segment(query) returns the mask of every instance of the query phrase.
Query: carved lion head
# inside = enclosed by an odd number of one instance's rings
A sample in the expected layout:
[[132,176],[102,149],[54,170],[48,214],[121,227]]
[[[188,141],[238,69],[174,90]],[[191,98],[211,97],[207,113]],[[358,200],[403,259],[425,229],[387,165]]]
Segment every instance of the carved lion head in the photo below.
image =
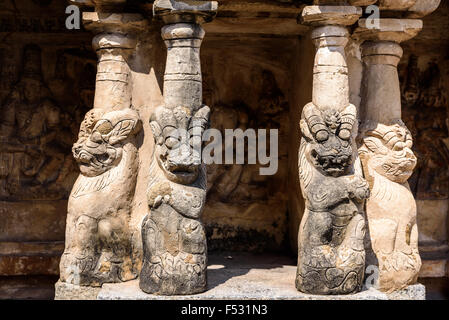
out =
[[150,123],[155,141],[155,156],[160,167],[168,179],[174,182],[182,184],[190,184],[197,180],[200,171],[201,161],[201,154],[202,134],[207,127],[209,122],[210,108],[203,105],[200,109],[192,112],[190,108],[182,107],[171,109],[163,107],[158,107],[153,114],[150,120]]
[[361,146],[358,150],[363,161],[368,161],[368,166],[373,169],[379,174],[387,178],[392,181],[399,183],[405,183],[412,174],[417,162],[417,160],[412,150],[413,143],[411,134],[405,125],[401,120],[397,120],[396,122],[390,125],[386,125],[374,122],[367,122],[362,129],[361,142]]
[[140,121],[137,112],[128,108],[123,110],[107,112],[101,109],[92,109],[86,115],[81,125],[78,141],[74,145],[72,149],[73,154],[79,165],[81,173],[86,176],[96,176],[101,174],[118,165],[122,157],[123,147],[129,137],[136,134],[140,129]]
[[306,154],[308,161],[316,168],[325,175],[337,177],[345,174],[352,163],[353,151],[350,140],[355,117],[355,108],[351,105],[342,112],[331,110],[321,111],[311,103],[304,107],[303,114],[300,126],[303,136],[308,143]]

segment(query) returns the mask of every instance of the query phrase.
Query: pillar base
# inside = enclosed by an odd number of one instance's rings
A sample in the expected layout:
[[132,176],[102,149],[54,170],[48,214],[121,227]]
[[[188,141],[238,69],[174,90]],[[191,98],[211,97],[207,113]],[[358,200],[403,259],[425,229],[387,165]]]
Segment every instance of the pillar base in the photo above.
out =
[[422,284],[416,284],[388,295],[375,289],[365,290],[359,293],[350,295],[335,295],[323,296],[306,294],[296,291],[295,284],[296,267],[293,260],[282,256],[240,254],[242,255],[232,255],[232,259],[228,259],[215,255],[210,256],[210,264],[208,268],[208,290],[202,294],[179,296],[162,296],[147,294],[140,290],[138,280],[134,280],[123,283],[105,284],[100,288],[81,287],[58,282],[56,286],[56,299],[61,300],[68,299],[129,300],[236,300],[327,300],[425,300],[426,290]]

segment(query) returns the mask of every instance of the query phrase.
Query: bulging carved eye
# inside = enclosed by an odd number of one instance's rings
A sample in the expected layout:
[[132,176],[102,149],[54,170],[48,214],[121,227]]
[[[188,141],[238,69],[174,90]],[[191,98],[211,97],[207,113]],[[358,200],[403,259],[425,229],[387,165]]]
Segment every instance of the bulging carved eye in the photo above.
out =
[[96,128],[96,132],[97,130],[101,135],[105,135],[109,134],[112,130],[113,128],[112,124],[109,121],[105,120],[101,120],[103,121],[99,122]]
[[325,130],[321,130],[316,133],[316,139],[318,142],[322,142],[327,140],[329,136],[328,132]]
[[91,141],[97,143],[101,143],[103,141],[102,136],[98,131],[94,131],[96,132],[93,132],[90,138]]
[[398,142],[393,146],[393,150],[396,151],[400,151],[404,149],[405,145],[403,142]]

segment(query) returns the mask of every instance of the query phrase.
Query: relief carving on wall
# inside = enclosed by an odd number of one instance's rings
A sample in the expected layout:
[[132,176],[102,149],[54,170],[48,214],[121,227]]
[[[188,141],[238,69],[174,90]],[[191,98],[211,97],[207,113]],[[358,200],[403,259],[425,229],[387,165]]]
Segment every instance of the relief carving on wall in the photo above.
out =
[[449,199],[449,146],[447,142],[449,138],[448,116],[449,108],[440,86],[440,71],[437,62],[430,62],[426,70],[421,73],[418,67],[418,57],[412,55],[409,60],[402,96],[404,108],[403,115],[404,121],[410,129],[415,141],[413,150],[418,158],[417,167],[409,182],[411,189],[417,200],[428,200]]
[[[221,66],[218,62],[214,69],[209,62],[203,76],[203,85],[204,99],[211,106],[210,127],[220,131],[222,138],[222,164],[207,164],[207,200],[204,220],[206,224],[209,250],[225,250],[229,249],[261,251],[266,250],[279,250],[286,235],[288,190],[287,190],[289,134],[289,107],[287,98],[280,87],[283,82],[285,72],[272,65],[266,66],[262,64],[247,65],[241,72],[247,71],[239,83],[234,83],[233,78],[225,73],[213,72]],[[266,147],[268,156],[270,148],[270,129],[278,129],[278,171],[273,175],[260,175],[260,169],[263,165],[259,163],[252,164],[248,163],[247,143],[245,139],[244,163],[239,164],[235,161],[231,164],[225,164],[226,130],[254,130],[257,136],[257,129],[266,129],[267,135]],[[234,87],[248,93],[244,95],[238,93],[228,94],[227,90]],[[234,142],[232,149],[234,157],[238,151]],[[235,59],[233,55],[226,57],[224,61]]]
[[63,199],[67,197],[76,175],[76,169],[70,153],[70,148],[74,138],[74,124],[69,113],[58,106],[51,92],[43,79],[41,60],[41,49],[36,45],[27,45],[23,51],[23,71],[17,84],[12,89],[6,98],[1,108],[0,131],[0,143],[1,147],[0,156],[0,199],[8,200]]
[[[255,76],[262,78],[260,91],[257,101],[258,104],[256,108],[248,106],[243,102],[234,102],[233,104],[217,103],[212,106],[211,117],[211,128],[218,129],[225,138],[225,129],[240,129],[244,131],[248,129],[276,129],[280,130],[279,155],[279,160],[285,160],[288,156],[286,147],[287,142],[283,140],[288,135],[288,102],[283,93],[278,86],[275,76],[270,70],[256,70]],[[264,176],[259,174],[260,164],[248,164],[246,160],[244,164],[211,164],[207,165],[208,175],[208,190],[209,202],[217,201],[237,203],[244,203],[250,201],[267,201],[274,194],[268,189],[273,176]],[[225,150],[225,144],[223,140],[222,150]],[[269,138],[266,145],[269,151]],[[232,154],[236,154],[235,146]]]
[[390,125],[386,125],[371,121],[366,121],[361,129],[361,138],[359,152],[366,179],[370,185],[371,195],[366,204],[366,211],[368,216],[371,245],[367,247],[367,264],[379,265],[379,289],[388,292],[401,289],[416,282],[421,265],[421,261],[418,250],[418,231],[416,217],[416,204],[407,181],[412,174],[417,161],[412,149],[413,142],[410,132],[401,120],[397,120]]

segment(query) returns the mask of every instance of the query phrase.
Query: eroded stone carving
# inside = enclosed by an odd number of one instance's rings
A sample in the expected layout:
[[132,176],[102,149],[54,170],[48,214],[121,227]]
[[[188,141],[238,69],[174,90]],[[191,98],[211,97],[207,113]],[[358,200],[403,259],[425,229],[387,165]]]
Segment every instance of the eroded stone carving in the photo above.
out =
[[27,45],[23,52],[23,72],[19,81],[10,93],[1,109],[0,130],[0,142],[1,146],[0,161],[1,198],[8,200],[31,199],[59,199],[66,198],[73,180],[68,176],[73,172],[72,161],[69,155],[73,137],[71,129],[70,116],[55,104],[49,89],[43,81],[41,63],[41,49],[35,45]]
[[371,195],[366,204],[366,208],[369,224],[369,232],[371,240],[371,250],[368,249],[367,263],[375,264],[376,259],[379,267],[379,288],[384,291],[392,291],[401,289],[408,285],[416,282],[421,263],[418,248],[418,231],[416,221],[416,204],[407,182],[412,173],[417,161],[411,149],[413,144],[410,132],[400,119],[391,124],[387,125],[372,121],[366,121],[361,129],[362,138],[359,153],[363,166],[365,177],[370,185]]
[[302,12],[302,20],[306,23],[319,26],[313,30],[311,35],[317,49],[314,66],[312,102],[303,108],[300,124],[302,137],[299,153],[299,171],[302,193],[305,200],[305,209],[298,234],[298,264],[296,280],[296,288],[304,293],[319,294],[349,294],[361,291],[364,274],[365,260],[364,239],[365,235],[364,200],[370,196],[367,182],[363,179],[355,143],[358,125],[356,107],[349,102],[349,89],[348,70],[344,48],[348,41],[348,32],[345,26],[357,20],[361,13],[360,8],[347,6],[309,6]]
[[342,112],[330,109],[322,112],[312,104],[308,104],[303,111],[301,123],[301,131],[303,135],[300,150],[300,177],[303,194],[306,200],[306,208],[300,228],[298,267],[296,282],[297,288],[303,292],[315,294],[347,294],[361,290],[362,281],[364,276],[365,254],[363,243],[365,234],[365,221],[362,214],[363,202],[369,195],[368,185],[361,176],[349,174],[354,157],[351,139],[353,127],[356,117],[356,109],[352,104]]
[[442,90],[440,87],[440,72],[436,62],[431,62],[428,67],[424,72],[420,72],[417,66],[418,58],[415,56],[411,56],[407,70],[407,79],[402,93],[404,109],[403,116],[405,122],[409,127],[415,138],[414,151],[418,159],[418,163],[414,173],[409,181],[411,189],[417,200],[436,200],[449,198],[449,148],[444,142],[448,137],[448,130],[446,122],[447,114],[446,102],[442,94]]
[[379,19],[381,28],[377,30],[367,30],[366,21],[361,20],[355,33],[360,35],[362,40],[366,40],[362,45],[362,58],[365,65],[361,108],[364,112],[364,118],[359,137],[359,152],[365,176],[369,183],[371,195],[366,205],[369,235],[365,244],[368,255],[367,263],[378,266],[379,270],[377,285],[380,290],[390,292],[401,289],[416,282],[421,263],[418,251],[418,231],[416,221],[416,203],[407,181],[412,174],[417,161],[412,149],[413,144],[411,134],[401,119],[401,94],[397,66],[403,53],[400,42],[408,40],[417,34],[423,23],[418,20]]
[[140,275],[140,287],[144,292],[164,295],[191,294],[206,291],[207,244],[205,231],[200,219],[204,207],[206,195],[206,170],[201,158],[202,133],[208,127],[210,108],[202,104],[202,82],[199,49],[205,33],[198,23],[210,20],[216,13],[216,2],[200,2],[191,4],[178,2],[156,1],[153,10],[167,25],[162,28],[162,35],[168,50],[164,81],[164,105],[155,110],[150,120],[151,127],[155,141],[155,147],[150,172],[151,178],[147,194],[150,212],[142,222],[143,263]]
[[[151,120],[151,125],[156,143],[153,162],[150,169],[151,179],[148,191],[148,203],[151,213],[144,220],[142,226],[142,238],[144,250],[144,261],[140,278],[140,287],[147,292],[166,295],[177,294],[197,293],[205,290],[206,282],[207,251],[205,230],[200,221],[206,197],[206,175],[205,166],[200,163],[200,155],[195,153],[192,147],[196,139],[201,139],[201,135],[208,123],[209,111],[208,106],[203,106],[191,116],[180,107],[173,110],[162,107],[156,110]],[[188,136],[183,136],[178,132],[178,128],[185,128]]]
[[137,149],[135,145],[135,137],[141,126],[137,112],[129,108],[121,110],[108,112],[102,109],[94,109],[88,112],[81,126],[79,138],[73,147],[73,154],[80,167],[81,174],[74,185],[69,199],[66,235],[66,247],[61,260],[61,281],[80,285],[99,286],[103,283],[125,281],[135,277],[131,259],[131,247],[128,223],[131,203],[133,198],[137,172]]
[[69,198],[66,234],[66,244],[60,265],[60,282],[84,286],[100,286],[104,283],[126,281],[137,277],[137,272],[133,252],[132,236],[135,226],[130,223],[139,165],[138,150],[138,134],[142,127],[139,115],[132,105],[131,101],[132,93],[130,60],[138,41],[135,35],[135,30],[141,30],[147,23],[139,14],[105,14],[90,12],[83,15],[85,26],[96,33],[92,44],[97,53],[98,59],[94,108],[87,113],[81,125],[78,141],[74,145],[72,150],[81,172],[73,187]]

